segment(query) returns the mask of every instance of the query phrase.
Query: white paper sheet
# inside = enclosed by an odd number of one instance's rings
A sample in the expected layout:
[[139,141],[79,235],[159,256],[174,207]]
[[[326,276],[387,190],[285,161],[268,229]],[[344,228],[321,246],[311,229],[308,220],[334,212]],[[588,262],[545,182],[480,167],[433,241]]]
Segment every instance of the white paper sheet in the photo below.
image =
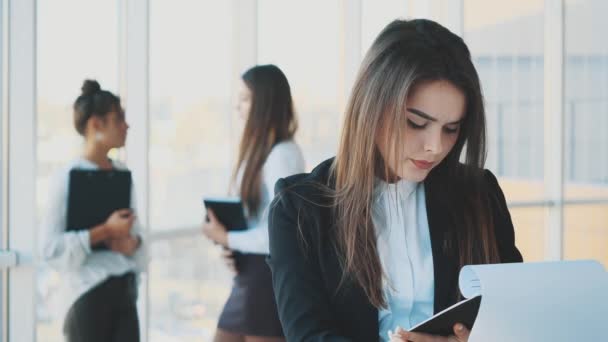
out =
[[460,272],[459,283],[462,294],[468,298],[478,294],[482,294],[481,306],[468,342],[608,342],[608,274],[600,263],[593,261],[569,261],[562,262],[522,263],[466,266]]

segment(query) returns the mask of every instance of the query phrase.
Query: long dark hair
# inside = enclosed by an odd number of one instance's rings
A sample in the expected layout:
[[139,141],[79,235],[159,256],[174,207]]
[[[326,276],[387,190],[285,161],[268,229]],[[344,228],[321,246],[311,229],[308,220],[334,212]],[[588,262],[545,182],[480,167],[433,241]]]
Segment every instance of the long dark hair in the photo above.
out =
[[[469,50],[462,39],[437,23],[427,20],[396,20],[389,24],[379,35],[366,55],[358,73],[346,110],[339,149],[332,167],[332,177],[336,187],[332,196],[338,254],[344,270],[343,281],[348,277],[362,287],[372,304],[378,308],[386,306],[382,285],[383,272],[376,244],[376,235],[372,220],[373,187],[379,164],[385,174],[389,174],[388,167],[382,160],[375,142],[376,135],[381,127],[386,127],[391,141],[391,150],[399,156],[403,148],[405,120],[403,113],[408,96],[418,84],[430,81],[448,81],[464,93],[466,100],[466,110],[457,141],[445,159],[426,178],[427,191],[440,188],[442,201],[447,203],[449,217],[457,224],[448,228],[453,251],[457,251],[460,265],[498,262],[498,254],[489,202],[483,186],[483,169],[486,154],[485,115],[482,94],[478,75],[472,63]],[[459,161],[466,145],[463,165]]]
[[247,118],[240,144],[238,158],[233,173],[232,179],[234,184],[240,169],[244,167],[240,181],[240,196],[252,216],[258,211],[261,199],[261,183],[262,179],[261,170],[274,145],[285,140],[292,139],[297,129],[297,123],[294,111],[290,87],[287,79],[283,72],[275,65],[260,65],[249,69],[242,75],[242,79],[249,89],[252,95],[250,111]]

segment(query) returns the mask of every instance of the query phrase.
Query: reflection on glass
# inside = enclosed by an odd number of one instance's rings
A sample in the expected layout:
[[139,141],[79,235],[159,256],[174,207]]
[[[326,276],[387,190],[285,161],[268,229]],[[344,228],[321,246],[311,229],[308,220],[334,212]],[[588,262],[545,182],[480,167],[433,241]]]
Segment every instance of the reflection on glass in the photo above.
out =
[[[37,197],[37,213],[39,220],[45,208],[50,178],[54,172],[74,158],[81,149],[82,139],[77,134],[74,128],[72,107],[74,99],[80,94],[80,87],[85,78],[93,78],[98,80],[105,88],[117,94],[118,82],[118,1],[41,0],[37,2],[37,113]],[[38,273],[37,286],[37,333],[39,341],[63,341],[61,329],[64,317],[58,317],[58,309],[62,298],[57,291],[62,278],[57,274],[42,265]]]
[[542,197],[543,157],[543,2],[538,0],[532,1],[513,1],[496,3],[476,0],[464,0],[464,39],[469,45],[473,59],[480,76],[486,102],[488,137],[488,166],[497,176],[524,182],[535,181],[542,187],[535,186],[536,191],[526,191],[509,193],[508,200],[519,199],[537,199]]
[[608,267],[608,204],[600,205],[580,205],[566,206],[564,213],[564,242],[564,259],[594,259],[602,263],[604,267]]
[[[339,97],[342,92],[339,88],[340,63],[339,18],[341,14],[338,0],[331,1],[317,0],[301,2],[287,2],[279,0],[258,1],[258,64],[273,63],[283,70],[291,85],[295,108],[299,123],[299,129],[295,140],[302,148],[308,170],[326,159],[335,155],[338,139],[337,129],[343,108],[339,104]],[[310,24],[313,17],[315,24]]]
[[597,42],[605,41],[605,32],[608,32],[608,24],[603,15],[608,11],[608,2],[599,0],[566,1],[565,24],[566,47],[565,82],[565,160],[566,198],[608,198],[608,46]]
[[166,230],[198,226],[202,219],[202,195],[223,195],[227,194],[232,158],[233,138],[238,136],[233,130],[232,114],[233,106],[230,101],[232,78],[232,9],[230,1],[162,1],[152,0],[150,4],[150,72],[150,221],[152,230]]

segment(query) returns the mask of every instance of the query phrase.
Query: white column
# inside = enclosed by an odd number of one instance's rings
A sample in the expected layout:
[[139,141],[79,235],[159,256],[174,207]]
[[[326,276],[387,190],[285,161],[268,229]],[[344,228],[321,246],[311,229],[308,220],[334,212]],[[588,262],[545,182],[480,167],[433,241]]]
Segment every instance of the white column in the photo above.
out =
[[362,5],[361,0],[342,0],[341,3],[342,13],[343,11],[341,26],[341,36],[342,48],[340,49],[342,70],[340,70],[340,86],[342,95],[339,101],[340,108],[344,108],[347,102],[362,59],[362,49],[361,45],[362,35]]
[[[5,141],[6,135],[5,128],[6,130],[5,89],[4,83],[5,77],[5,67],[6,41],[5,37],[7,21],[8,16],[5,16],[7,5],[3,0],[0,4],[0,249],[7,249],[7,226],[5,221],[6,210],[5,206],[7,198],[5,191],[6,189],[6,173],[5,171],[7,166],[6,159],[7,154],[5,150],[6,145]],[[7,290],[5,272],[0,270],[0,340],[4,341],[8,340],[6,319],[7,317]]]
[[545,195],[554,205],[547,208],[545,222],[545,259],[550,260],[559,260],[563,258],[563,210],[564,176],[563,172],[564,168],[564,4],[563,0],[546,0],[544,4],[545,8],[544,23],[544,138],[544,167]]
[[36,163],[36,0],[19,0],[9,2],[9,20],[8,89],[8,152],[8,227],[9,233],[8,248],[19,253],[19,266],[8,270],[8,341],[35,341],[35,270],[33,264],[36,234],[35,195]]
[[[149,247],[149,190],[150,186],[149,177],[149,46],[149,0],[130,0],[121,3],[121,33],[120,66],[121,92],[128,122],[130,126],[126,148],[126,161],[132,173],[136,193],[137,207],[137,214],[143,229],[145,248]],[[147,271],[142,276],[142,291],[138,305],[142,341],[148,341],[149,311],[149,296]]]

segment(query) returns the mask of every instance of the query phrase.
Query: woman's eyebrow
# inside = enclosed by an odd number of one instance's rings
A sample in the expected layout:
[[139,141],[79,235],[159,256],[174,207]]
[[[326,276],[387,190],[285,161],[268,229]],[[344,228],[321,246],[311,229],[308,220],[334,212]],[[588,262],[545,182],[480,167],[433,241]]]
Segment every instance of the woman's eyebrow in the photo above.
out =
[[[407,111],[411,112],[411,113],[421,117],[428,120],[435,122],[439,121],[434,117],[424,112],[414,108],[407,108]],[[457,121],[446,123],[449,125],[453,124],[457,124],[461,123],[462,119]]]

